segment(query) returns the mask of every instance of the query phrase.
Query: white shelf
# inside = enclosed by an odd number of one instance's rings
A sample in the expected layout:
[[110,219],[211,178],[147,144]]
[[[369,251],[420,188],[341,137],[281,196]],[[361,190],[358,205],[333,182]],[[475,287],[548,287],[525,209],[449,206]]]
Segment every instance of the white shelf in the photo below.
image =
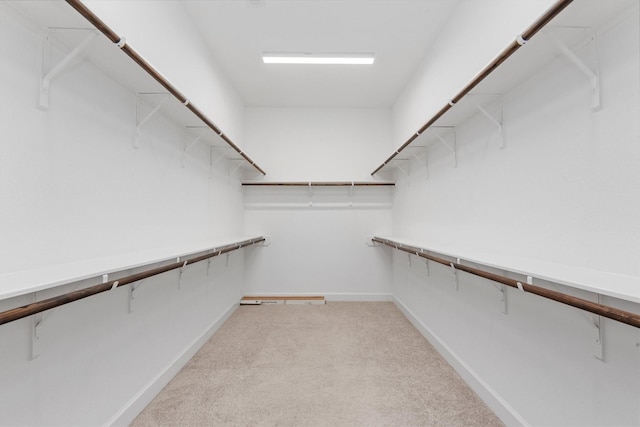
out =
[[636,303],[640,303],[640,277],[613,273],[561,264],[537,259],[518,257],[502,253],[493,253],[479,252],[465,248],[456,248],[452,246],[431,246],[422,242],[402,238],[378,236],[382,239],[386,239],[404,245],[414,247],[453,258],[460,258],[462,264],[466,261],[480,265],[533,277],[534,285],[537,279],[547,281]]
[[[35,27],[40,29],[43,34],[50,32],[53,43],[68,52],[78,45],[88,32],[77,29],[84,29],[98,31],[97,35],[83,52],[80,57],[92,64],[134,94],[157,93],[167,93],[167,89],[158,82],[95,28],[82,16],[64,1],[6,1],[1,6],[9,8],[10,12],[21,15]],[[210,128],[197,116],[173,96],[169,95],[169,100],[163,104],[160,110],[162,115],[184,128],[194,128],[203,127],[207,129],[200,141],[217,151],[228,160],[242,161],[241,166],[245,171],[260,172],[259,166],[254,166]],[[195,128],[193,140],[200,134]],[[55,79],[51,84],[55,86]]]
[[14,297],[88,279],[101,277],[102,275],[159,263],[185,257],[260,237],[259,235],[246,237],[229,238],[187,243],[141,252],[122,254],[109,257],[85,260],[77,262],[57,265],[38,269],[8,273],[0,275],[0,300]]
[[263,181],[259,182],[242,182],[245,209],[306,209],[310,208],[319,209],[390,209],[392,205],[392,196],[395,186],[394,182],[386,182],[372,181],[368,182],[358,181],[300,181],[272,182]]
[[[549,35],[551,33],[566,46],[574,49],[586,42],[595,29],[602,29],[629,11],[638,8],[638,0],[575,0],[544,28],[523,46],[517,50],[474,88],[396,156],[392,160],[410,160],[418,149],[423,149],[439,142],[438,136],[446,135],[451,129],[458,127],[480,112],[473,102],[488,109],[502,97],[559,56],[561,52]],[[393,163],[389,162],[380,168],[382,172]],[[452,98],[457,94],[451,93]]]

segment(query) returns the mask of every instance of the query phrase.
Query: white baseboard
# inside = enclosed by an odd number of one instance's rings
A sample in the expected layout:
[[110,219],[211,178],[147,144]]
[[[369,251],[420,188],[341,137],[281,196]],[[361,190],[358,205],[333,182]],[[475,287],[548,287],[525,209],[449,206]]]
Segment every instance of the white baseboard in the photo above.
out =
[[327,301],[368,302],[389,302],[393,301],[393,297],[391,294],[379,293],[329,293],[324,295]]
[[201,336],[197,338],[175,359],[162,371],[128,401],[126,405],[110,418],[104,425],[107,426],[128,426],[135,418],[153,399],[169,382],[182,368],[211,337],[219,328],[234,312],[239,306],[239,301],[230,306],[222,315],[209,326]]
[[434,332],[415,316],[415,314],[401,301],[397,297],[393,297],[393,300],[399,309],[416,328],[434,347],[456,371],[471,388],[507,426],[527,426],[529,425],[519,413],[513,408],[494,390],[448,347],[446,343],[437,336]]
[[264,292],[255,292],[251,291],[250,295],[258,295],[267,297],[280,296],[294,297],[315,296],[324,296],[326,301],[340,301],[363,302],[392,302],[393,298],[392,294],[384,293],[325,293],[321,292],[309,293]]

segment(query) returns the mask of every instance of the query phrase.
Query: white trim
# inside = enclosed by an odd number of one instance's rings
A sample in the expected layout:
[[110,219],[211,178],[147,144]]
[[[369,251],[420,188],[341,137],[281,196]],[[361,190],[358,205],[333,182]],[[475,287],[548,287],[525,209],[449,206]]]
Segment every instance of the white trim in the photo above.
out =
[[105,426],[128,426],[135,418],[156,396],[182,368],[197,352],[235,311],[239,306],[239,299],[238,302],[234,303],[197,338],[174,360],[145,386],[141,389],[117,412],[103,425]]
[[392,302],[393,298],[392,294],[384,293],[329,293],[324,296],[327,301],[341,301],[364,302]]
[[434,347],[456,371],[471,388],[507,426],[529,426],[530,424],[512,407],[488,384],[461,359],[453,352],[451,348],[415,315],[401,300],[394,296],[393,301],[398,308],[416,328]]

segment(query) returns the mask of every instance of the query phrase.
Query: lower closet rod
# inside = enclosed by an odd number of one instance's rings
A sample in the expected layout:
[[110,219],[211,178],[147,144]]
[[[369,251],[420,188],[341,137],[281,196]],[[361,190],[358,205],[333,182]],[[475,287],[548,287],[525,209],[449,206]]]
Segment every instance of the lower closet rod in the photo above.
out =
[[390,240],[373,237],[372,241],[378,243],[412,254],[449,267],[453,265],[456,270],[460,270],[499,283],[515,288],[568,305],[605,317],[639,328],[640,328],[640,315],[635,313],[630,312],[604,305],[538,286],[524,283],[520,281],[471,267],[421,252],[420,249],[394,242]]
[[198,262],[265,241],[264,236],[215,249],[214,251],[209,253],[145,271],[101,284],[92,286],[79,290],[5,311],[0,313],[0,325],[7,323],[26,317],[63,305],[119,287],[132,283],[160,274],[173,270]]

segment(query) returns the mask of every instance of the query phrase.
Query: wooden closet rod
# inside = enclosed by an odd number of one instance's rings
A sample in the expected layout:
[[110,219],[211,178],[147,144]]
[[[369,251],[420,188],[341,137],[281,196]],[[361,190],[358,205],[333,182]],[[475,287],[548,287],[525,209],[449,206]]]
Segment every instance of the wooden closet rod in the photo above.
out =
[[527,41],[528,41],[541,29],[570,4],[574,0],[559,0],[522,33],[518,39],[514,41],[508,46],[469,83],[428,121],[376,169],[370,175],[374,175],[378,172],[431,126],[466,95],[497,68]]
[[568,305],[605,317],[636,327],[640,328],[640,314],[630,312],[586,300],[556,291],[533,285],[485,271],[464,265],[456,262],[441,258],[422,252],[420,248],[413,247],[382,238],[373,237],[372,241],[378,243],[412,254],[449,267],[453,266],[456,270],[460,270],[499,283],[515,288],[520,289],[527,293],[531,293],[546,298]]
[[242,185],[245,186],[307,186],[349,186],[347,187],[355,186],[393,186],[396,184],[392,182],[322,182],[316,182],[310,181],[312,182],[243,182]]
[[234,143],[208,118],[194,105],[188,99],[188,98],[169,82],[150,64],[143,58],[117,34],[83,4],[81,0],[66,0],[66,2],[78,12],[124,52],[145,71],[159,83],[181,103],[191,111],[211,129],[218,135],[241,156],[263,175],[267,173],[262,169]]
[[265,241],[264,237],[252,239],[218,248],[216,248],[211,252],[195,257],[186,259],[163,266],[154,268],[104,283],[68,293],[9,310],[0,313],[0,325],[7,323],[32,315],[63,305],[113,289],[173,270],[182,268],[188,265],[221,255],[222,254],[236,250]]

